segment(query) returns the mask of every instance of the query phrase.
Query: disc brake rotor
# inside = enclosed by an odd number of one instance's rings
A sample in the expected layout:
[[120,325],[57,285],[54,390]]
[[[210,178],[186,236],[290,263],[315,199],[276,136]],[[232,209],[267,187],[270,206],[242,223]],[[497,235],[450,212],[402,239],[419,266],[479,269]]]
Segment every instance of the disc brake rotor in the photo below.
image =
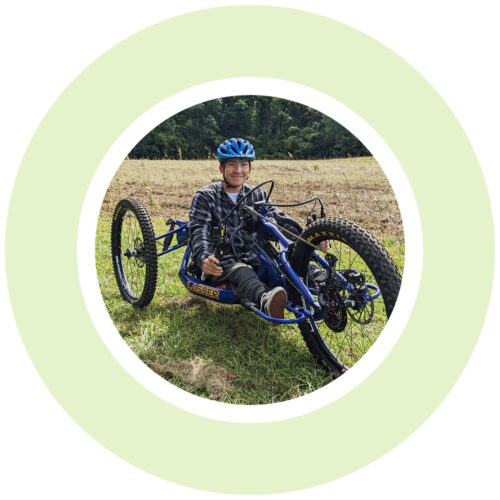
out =
[[370,323],[373,318],[375,309],[373,300],[365,300],[361,291],[357,291],[349,295],[348,302],[353,305],[348,305],[347,312],[352,320],[357,323],[363,325]]
[[144,252],[144,245],[143,241],[139,238],[137,237],[134,242],[134,247],[136,254],[136,262],[137,266],[142,268],[145,264],[143,256]]
[[370,323],[374,315],[374,305],[373,300],[367,300],[365,296],[367,289],[364,275],[356,269],[351,268],[342,272],[343,276],[349,283],[353,289],[347,297],[345,295],[347,292],[344,288],[344,299],[347,298],[347,312],[352,320],[357,323],[363,325]]
[[341,296],[339,292],[339,284],[335,281],[320,289],[320,294],[318,298],[322,308],[324,316],[324,322],[329,328],[335,332],[340,332],[344,330],[347,324],[347,313],[345,301]]

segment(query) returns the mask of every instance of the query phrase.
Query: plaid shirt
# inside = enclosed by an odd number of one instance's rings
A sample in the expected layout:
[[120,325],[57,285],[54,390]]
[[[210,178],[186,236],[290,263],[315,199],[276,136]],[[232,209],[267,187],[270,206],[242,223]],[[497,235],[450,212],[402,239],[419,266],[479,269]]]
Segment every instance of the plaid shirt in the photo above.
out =
[[[189,242],[192,252],[192,259],[199,267],[203,269],[203,262],[209,255],[214,254],[214,247],[212,239],[212,228],[218,226],[221,220],[228,215],[235,205],[222,187],[222,182],[217,182],[204,187],[195,193],[191,205],[189,216]],[[241,230],[241,237],[235,238],[235,256],[232,249],[225,247],[224,255],[233,254],[234,260],[254,266],[259,266],[259,261],[256,255],[252,250],[253,244],[253,238],[247,231]],[[226,236],[229,240],[235,228],[241,223],[242,211],[243,206],[254,206],[256,202],[265,201],[267,194],[263,189],[259,188],[244,200],[225,222],[226,230]],[[270,213],[285,228],[298,234],[302,229],[299,224],[289,217],[283,212],[274,207],[269,207]],[[254,187],[244,184],[238,195],[237,202]]]

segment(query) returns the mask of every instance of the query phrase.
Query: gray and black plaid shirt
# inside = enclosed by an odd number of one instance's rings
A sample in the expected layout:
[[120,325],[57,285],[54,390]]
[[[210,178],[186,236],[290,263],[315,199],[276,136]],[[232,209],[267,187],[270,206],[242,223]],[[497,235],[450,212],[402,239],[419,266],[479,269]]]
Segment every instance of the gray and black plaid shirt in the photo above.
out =
[[[212,237],[212,228],[218,226],[221,220],[228,215],[235,205],[222,187],[222,182],[217,182],[204,187],[195,193],[191,205],[189,216],[189,230],[190,234],[189,241],[192,251],[192,260],[202,269],[205,258],[214,253]],[[225,255],[229,253],[233,254],[234,260],[254,266],[258,266],[259,261],[252,249],[252,236],[247,232],[241,229],[241,237],[236,238],[234,248],[236,255],[234,255],[231,249],[226,247],[224,251]],[[256,202],[265,201],[267,194],[263,189],[259,188],[249,195],[225,222],[226,230],[226,236],[229,240],[235,228],[242,222],[242,206],[254,206]],[[299,224],[275,207],[270,207],[270,212],[280,225],[299,235],[302,229]],[[238,195],[237,202],[254,187],[244,184]]]

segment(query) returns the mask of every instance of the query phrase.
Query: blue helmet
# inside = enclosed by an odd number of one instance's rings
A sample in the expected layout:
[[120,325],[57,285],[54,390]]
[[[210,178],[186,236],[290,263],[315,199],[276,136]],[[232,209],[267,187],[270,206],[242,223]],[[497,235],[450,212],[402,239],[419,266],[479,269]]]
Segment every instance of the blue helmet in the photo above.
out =
[[253,161],[256,157],[253,145],[248,141],[244,139],[238,138],[232,138],[227,140],[220,144],[217,150],[217,154],[218,158],[222,159],[237,158],[246,158]]

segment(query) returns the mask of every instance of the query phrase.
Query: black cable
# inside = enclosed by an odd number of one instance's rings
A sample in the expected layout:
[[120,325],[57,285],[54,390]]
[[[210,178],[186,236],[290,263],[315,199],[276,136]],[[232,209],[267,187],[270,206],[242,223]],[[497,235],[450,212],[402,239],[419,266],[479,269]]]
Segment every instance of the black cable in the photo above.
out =
[[233,234],[231,235],[230,242],[231,248],[233,252],[233,255],[237,256],[236,255],[236,250],[234,245],[236,237],[238,237],[242,236],[239,233],[240,229],[242,229],[246,223],[244,219],[234,230]]
[[314,201],[316,204],[316,200],[320,204],[321,208],[321,218],[324,218],[325,216],[324,208],[322,203],[320,199],[316,197],[305,201],[293,204],[279,204],[267,203],[267,199],[263,206],[285,207],[291,207],[300,206]]
[[262,186],[268,183],[272,184],[268,194],[266,198],[266,204],[274,187],[274,181],[270,180],[267,180],[263,182],[254,187],[245,195],[239,200],[228,214],[221,220],[219,224],[222,225],[226,219],[230,217],[232,214],[240,205],[245,199],[257,189]]

